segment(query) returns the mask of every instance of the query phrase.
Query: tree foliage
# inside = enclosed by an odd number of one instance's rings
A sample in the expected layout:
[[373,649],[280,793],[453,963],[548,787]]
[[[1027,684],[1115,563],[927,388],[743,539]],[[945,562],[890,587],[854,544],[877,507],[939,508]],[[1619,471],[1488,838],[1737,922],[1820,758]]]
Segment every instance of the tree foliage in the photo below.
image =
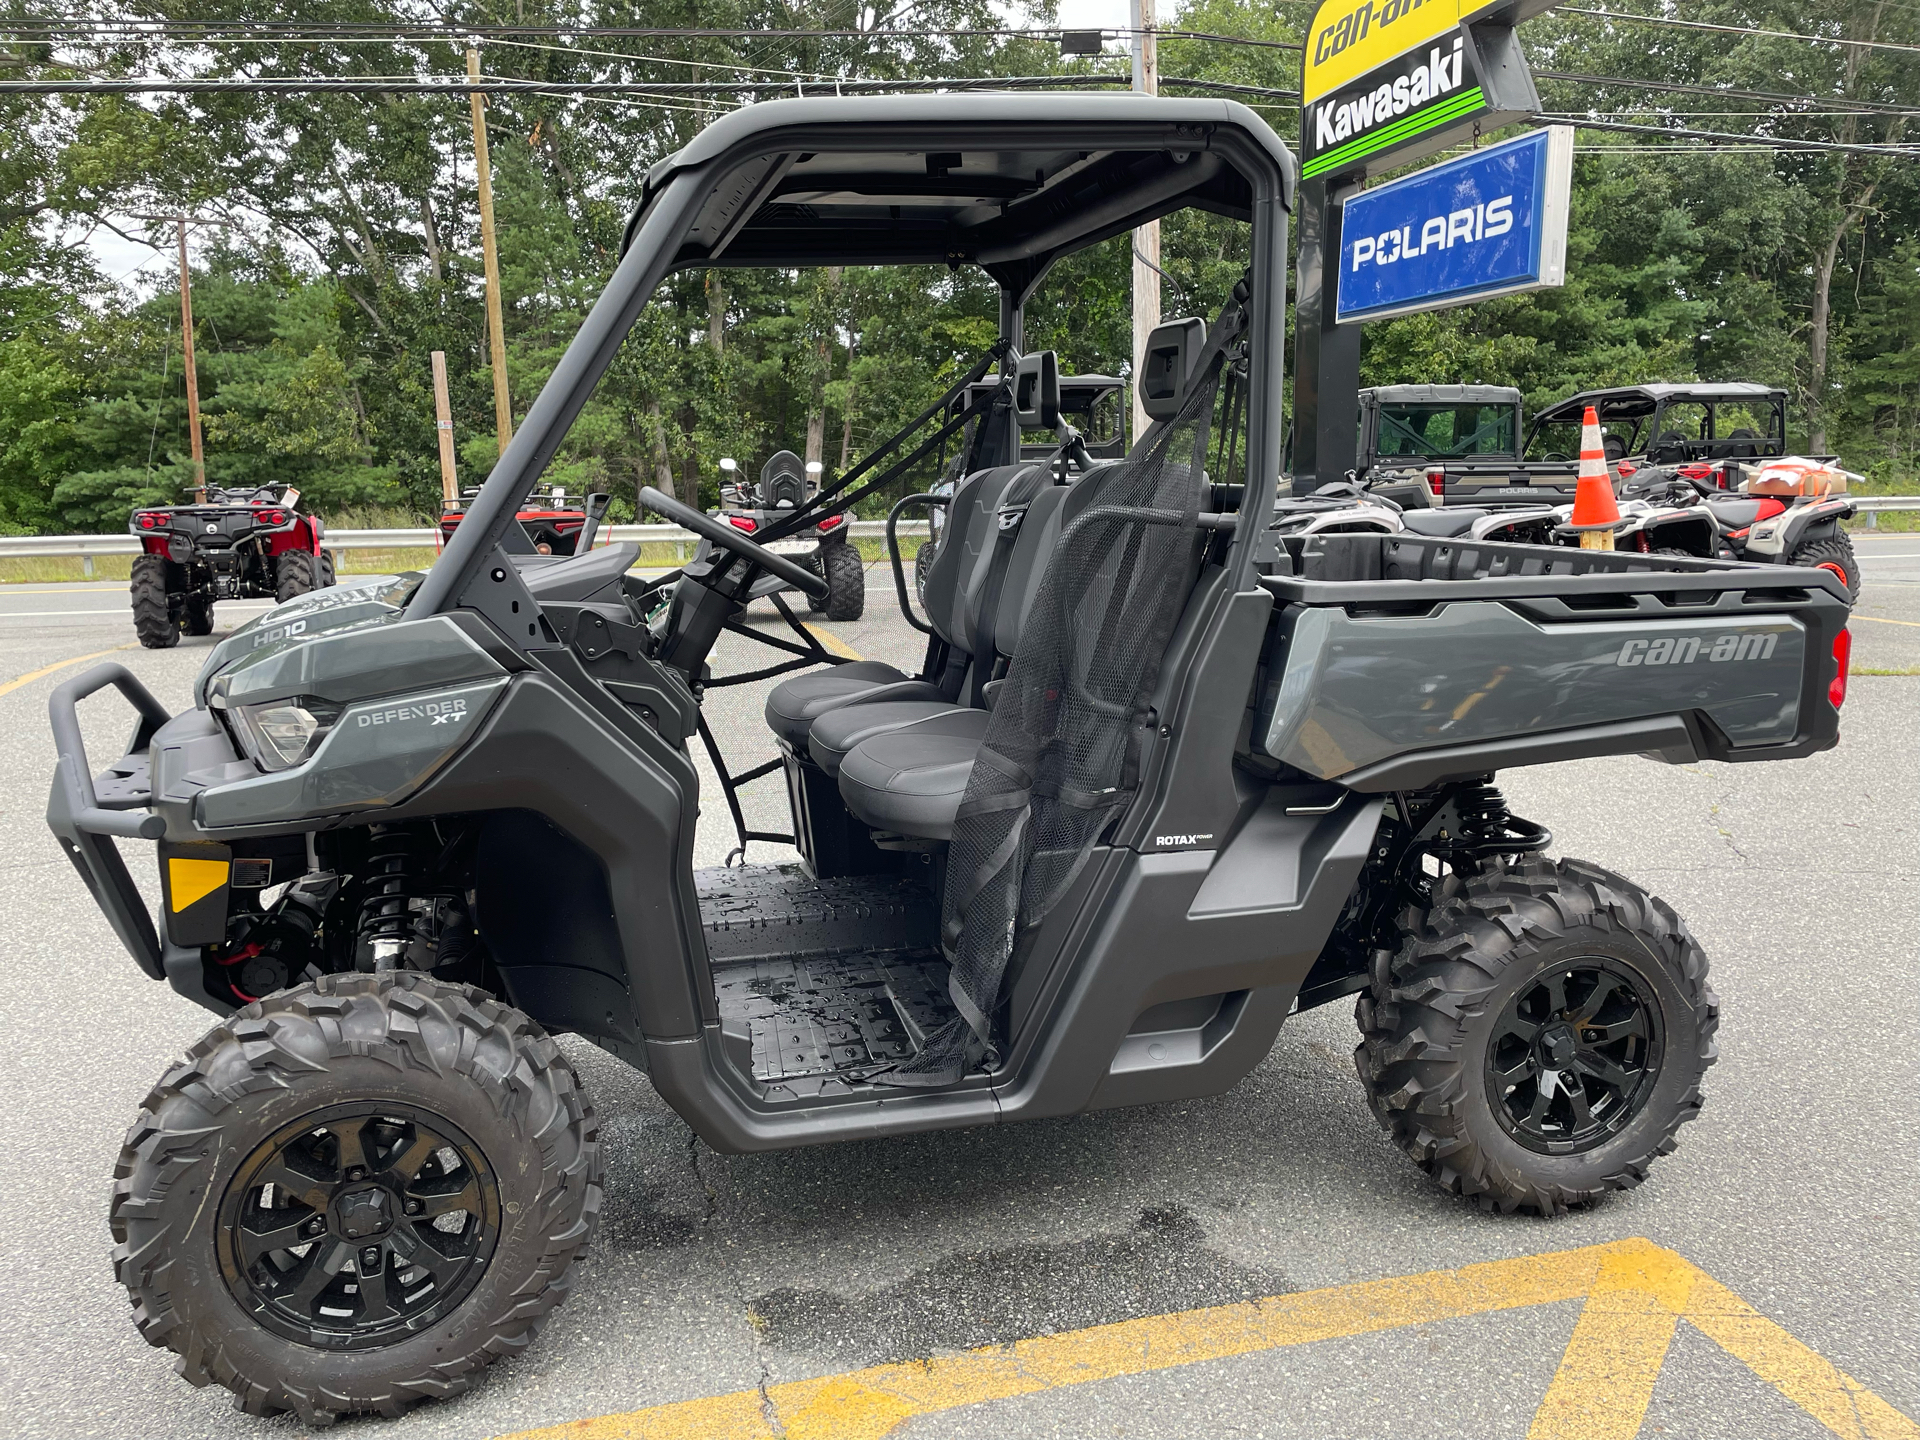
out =
[[[144,98],[0,96],[0,530],[119,529],[130,507],[177,497],[189,473],[177,295],[170,255],[121,284],[96,273],[81,238],[101,225],[172,248],[172,225],[137,217],[184,212],[226,222],[195,233],[194,305],[208,472],[217,483],[287,478],[332,513],[364,506],[430,513],[440,488],[429,356],[447,352],[462,484],[478,484],[496,457],[468,105],[450,97],[249,94]],[[1786,385],[1795,395],[1796,445],[1823,440],[1855,467],[1900,484],[1920,474],[1920,167],[1880,152],[1725,149],[1591,128],[1581,131],[1565,287],[1367,327],[1364,380],[1511,382],[1536,406],[1589,386],[1653,379],[1750,378]],[[648,306],[548,472],[549,482],[610,490],[622,515],[643,483],[710,500],[721,455],[751,467],[780,447],[817,455],[830,471],[854,462],[965,370],[994,339],[996,296],[978,272],[833,270],[682,273]],[[446,12],[454,23],[740,27],[757,37],[489,42],[486,72],[548,80],[751,80],[808,92],[841,77],[974,76],[1124,69],[1124,55],[1064,61],[1051,43],[998,33],[1005,16],[985,0],[874,4],[651,0],[646,6],[478,1]],[[647,103],[514,94],[488,104],[513,409],[523,416],[608,277],[647,169],[745,93]],[[1538,69],[1649,84],[1541,81],[1547,108],[1589,119],[1876,146],[1901,141],[1920,83],[1911,53],[1548,15],[1524,32]],[[57,50],[9,36],[0,19],[6,74],[179,73],[262,76],[459,74],[465,60],[445,43],[335,40],[161,47],[150,39]],[[1028,344],[1059,349],[1065,372],[1128,373],[1131,256],[1124,237],[1062,261],[1028,310]],[[1686,15],[1739,28],[1913,43],[1920,9],[1888,0],[1823,0],[1815,16],[1776,0],[1700,0]],[[1211,312],[1246,264],[1244,227],[1195,212],[1165,224],[1166,314]],[[1282,92],[1298,85],[1296,51],[1172,38],[1161,46],[1166,89],[1193,78]],[[1296,41],[1310,7],[1189,0],[1170,25],[1273,42]],[[298,0],[269,18],[383,25],[437,19],[406,0]],[[134,16],[238,25],[266,16],[249,0],[138,0]],[[1284,136],[1299,120],[1281,95],[1249,96]],[[1820,96],[1812,106],[1745,97]]]

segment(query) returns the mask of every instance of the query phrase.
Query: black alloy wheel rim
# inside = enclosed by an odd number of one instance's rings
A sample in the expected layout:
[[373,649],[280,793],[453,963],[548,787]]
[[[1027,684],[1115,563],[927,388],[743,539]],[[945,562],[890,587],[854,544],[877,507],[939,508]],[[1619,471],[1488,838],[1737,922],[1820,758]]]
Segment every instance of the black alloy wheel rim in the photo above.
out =
[[459,1305],[484,1273],[500,1236],[501,1209],[496,1175],[477,1145],[451,1122],[417,1108],[371,1102],[319,1111],[284,1127],[252,1150],[228,1186],[220,1209],[219,1262],[231,1294],[258,1324],[285,1338],[332,1350],[370,1349],[402,1342],[438,1321]]
[[1641,1111],[1657,1080],[1663,1051],[1658,1010],[1646,980],[1625,963],[1594,955],[1554,965],[1521,987],[1505,1007],[1493,1029],[1486,1056],[1486,1081],[1494,1115],[1515,1141],[1537,1152],[1557,1155],[1587,1152],[1617,1135]]

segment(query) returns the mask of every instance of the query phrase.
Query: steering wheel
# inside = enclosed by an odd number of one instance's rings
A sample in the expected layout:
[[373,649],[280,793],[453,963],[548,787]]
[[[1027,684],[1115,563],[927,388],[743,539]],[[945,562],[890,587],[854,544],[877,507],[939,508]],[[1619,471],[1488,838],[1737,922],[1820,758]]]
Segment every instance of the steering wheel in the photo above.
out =
[[818,597],[828,594],[828,586],[824,578],[747,538],[742,532],[650,487],[643,487],[637,496],[645,507],[665,516],[693,532],[739,555],[805,593]]
[[1572,458],[1566,454],[1558,452],[1548,452],[1540,457],[1543,462],[1552,463],[1567,463]]

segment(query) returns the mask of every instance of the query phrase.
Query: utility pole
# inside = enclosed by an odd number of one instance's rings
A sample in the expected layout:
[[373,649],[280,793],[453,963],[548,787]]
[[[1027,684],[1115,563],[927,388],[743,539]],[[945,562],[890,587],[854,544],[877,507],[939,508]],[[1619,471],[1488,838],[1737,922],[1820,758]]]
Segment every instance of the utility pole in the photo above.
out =
[[452,501],[458,498],[457,478],[445,352],[431,351],[431,365],[436,411],[436,423],[443,495],[443,501]]
[[[1139,384],[1148,338],[1161,319],[1160,257],[1160,222],[1152,221],[1133,231],[1133,259],[1132,276],[1134,383],[1133,392],[1133,435],[1137,440],[1150,423],[1145,412]],[[1158,95],[1158,74],[1155,0],[1130,0],[1133,74],[1132,88],[1137,94]]]
[[183,215],[176,218],[179,278],[182,319],[182,343],[191,454],[195,478],[195,497],[197,504],[206,502],[206,478],[198,393],[188,259],[186,242],[187,218]]
[[[499,451],[504,452],[511,440],[513,428],[502,320],[501,285],[496,243],[489,153],[483,95],[477,90],[470,93],[476,160],[486,293],[486,305]],[[468,78],[477,81],[481,78],[480,53],[474,47],[466,51]]]

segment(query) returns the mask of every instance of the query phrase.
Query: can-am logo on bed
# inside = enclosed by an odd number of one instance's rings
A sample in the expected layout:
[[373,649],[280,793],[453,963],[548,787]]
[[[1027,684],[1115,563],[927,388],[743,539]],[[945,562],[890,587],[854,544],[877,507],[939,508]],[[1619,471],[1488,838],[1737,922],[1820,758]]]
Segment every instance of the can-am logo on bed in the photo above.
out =
[[1720,663],[1769,659],[1773,656],[1778,638],[1777,632],[1724,634],[1710,640],[1699,636],[1629,640],[1622,645],[1614,663],[1620,667],[1678,665],[1700,662]]

